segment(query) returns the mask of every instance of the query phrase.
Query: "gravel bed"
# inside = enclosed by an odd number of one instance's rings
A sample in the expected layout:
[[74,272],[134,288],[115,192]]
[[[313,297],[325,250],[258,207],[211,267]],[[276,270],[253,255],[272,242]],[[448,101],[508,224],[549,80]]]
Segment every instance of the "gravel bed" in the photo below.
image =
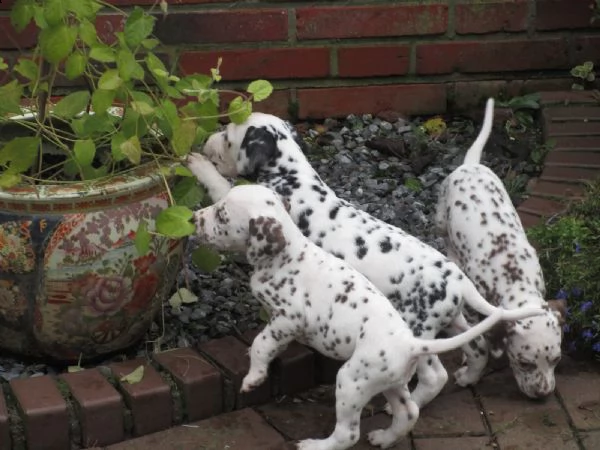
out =
[[[298,128],[307,143],[306,154],[323,179],[340,197],[352,202],[362,209],[389,223],[400,227],[441,251],[444,251],[443,241],[435,236],[432,222],[439,183],[461,163],[466,150],[476,137],[480,124],[464,118],[445,117],[447,129],[434,138],[423,129],[424,119],[405,120],[392,113],[382,117],[352,115],[341,121],[327,120],[323,123],[299,124]],[[178,287],[189,287],[199,297],[199,301],[176,309],[165,303],[164,310],[164,333],[160,320],[155,323],[143,343],[116,359],[144,354],[158,347],[150,342],[160,336],[160,349],[195,345],[200,342],[257,328],[261,323],[259,303],[250,295],[248,283],[249,267],[238,258],[227,258],[220,268],[210,273],[204,273],[191,264],[190,254],[195,246],[192,238],[188,244],[186,264],[178,278]],[[510,184],[509,192],[515,191],[514,202],[518,203],[530,178],[537,175],[539,168],[529,160],[529,151],[540,146],[540,131],[532,128],[512,140],[502,127],[496,127],[485,151],[484,162]],[[31,364],[10,358],[0,358],[0,377],[6,379],[27,375],[39,375],[65,369],[41,364]]]

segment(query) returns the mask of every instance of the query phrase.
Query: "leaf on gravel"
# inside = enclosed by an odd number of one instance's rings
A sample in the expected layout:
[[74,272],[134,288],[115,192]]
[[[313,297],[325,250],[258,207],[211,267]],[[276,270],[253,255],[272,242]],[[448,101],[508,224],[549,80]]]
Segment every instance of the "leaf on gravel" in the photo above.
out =
[[144,366],[140,365],[130,373],[127,375],[121,377],[120,380],[122,382],[126,382],[130,384],[134,384],[138,383],[143,379],[144,373]]
[[178,308],[182,306],[180,305],[194,303],[198,301],[198,297],[193,293],[186,288],[180,288],[170,297],[169,302],[172,308]]
[[73,373],[77,372],[82,371],[85,369],[79,365],[71,365],[73,366],[68,366],[67,369],[68,373]]

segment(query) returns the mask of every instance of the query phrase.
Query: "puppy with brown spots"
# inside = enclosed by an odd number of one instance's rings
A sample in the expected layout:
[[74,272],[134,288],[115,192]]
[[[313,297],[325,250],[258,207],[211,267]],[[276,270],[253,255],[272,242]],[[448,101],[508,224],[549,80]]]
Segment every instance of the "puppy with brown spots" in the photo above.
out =
[[[294,339],[332,358],[345,361],[336,377],[336,427],[327,439],[301,441],[297,447],[303,450],[345,450],[359,441],[361,411],[373,396],[382,392],[390,404],[393,417],[389,428],[369,432],[369,442],[382,448],[390,447],[413,428],[419,414],[419,406],[412,400],[407,384],[413,375],[419,357],[448,351],[464,345],[502,319],[505,311],[499,309],[479,324],[465,332],[449,339],[423,339],[414,337],[409,327],[386,297],[366,278],[344,261],[323,250],[306,238],[290,217],[276,193],[257,184],[233,187],[222,199],[213,205],[195,212],[194,217],[199,241],[222,251],[244,252],[248,261],[253,267],[250,284],[253,293],[270,315],[270,321],[254,340],[250,349],[250,368],[242,383],[241,391],[246,392],[261,384],[267,377],[270,362]],[[540,308],[525,308],[514,312],[519,319],[542,313]]]
[[[195,153],[189,156],[187,164],[199,181],[215,193],[213,200],[218,200],[226,188],[227,182],[222,176],[240,176],[272,189],[288,204],[290,215],[305,237],[321,248],[351,265],[368,278],[392,303],[416,336],[433,339],[442,331],[462,332],[470,327],[462,312],[465,303],[486,317],[497,309],[483,298],[474,285],[455,264],[438,251],[402,230],[372,216],[348,201],[340,198],[319,176],[305,156],[301,140],[291,124],[273,115],[253,112],[244,124],[229,123],[225,129],[210,136],[203,149],[205,157]],[[449,378],[447,372],[436,354],[420,358],[417,367],[418,384],[412,394],[414,400],[421,408],[438,395]],[[462,348],[467,363],[453,374],[458,385],[465,386],[476,383],[480,378],[488,360],[488,344],[481,335]]]
[[545,286],[541,269],[535,249],[529,243],[518,214],[502,182],[494,172],[480,163],[481,155],[492,128],[494,102],[490,98],[487,103],[483,128],[478,138],[468,151],[463,164],[450,174],[442,183],[436,214],[436,227],[445,239],[449,258],[457,263],[474,283],[481,294],[494,305],[507,309],[529,306],[545,308],[545,314],[523,320],[505,322],[497,328],[491,341],[495,348],[494,355],[499,356],[505,348],[519,388],[529,397],[538,398],[548,396],[555,388],[554,370],[561,357],[561,326],[564,315],[564,305],[557,301],[545,302]]

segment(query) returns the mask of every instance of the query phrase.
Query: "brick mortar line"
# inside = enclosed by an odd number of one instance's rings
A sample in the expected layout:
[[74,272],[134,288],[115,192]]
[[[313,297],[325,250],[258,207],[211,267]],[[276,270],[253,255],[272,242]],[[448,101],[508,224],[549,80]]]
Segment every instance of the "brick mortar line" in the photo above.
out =
[[179,388],[175,378],[155,360],[152,356],[155,353],[151,353],[148,362],[157,372],[169,387],[169,394],[173,410],[173,414],[171,420],[171,425],[179,425],[188,422],[187,411],[187,407],[185,399]]
[[489,438],[488,443],[496,450],[501,450],[498,440],[488,416],[487,411],[484,406],[481,395],[476,391],[476,386],[469,386],[468,388],[472,395],[474,401],[480,413],[480,416],[484,425],[487,435],[485,436]]
[[447,20],[448,20],[446,33],[448,38],[452,40],[456,37],[456,0],[447,0],[446,2],[448,6],[448,13]]
[[[456,74],[394,76],[390,77],[338,78],[315,78],[270,80],[277,90],[296,88],[300,90],[305,89],[322,89],[329,88],[364,87],[394,85],[441,85],[451,83],[496,81],[503,81],[507,78],[513,81],[538,81],[562,79],[567,79],[567,71],[562,71],[552,76],[532,77],[533,73],[539,73],[539,71],[532,71],[528,72],[503,72],[501,77],[498,73],[487,73],[467,75]],[[221,88],[245,88],[249,80],[240,80],[221,83]]]
[[575,425],[573,420],[567,409],[561,394],[558,389],[555,388],[554,395],[561,408],[563,412],[566,417],[568,426],[575,441],[580,450],[586,450],[586,448],[583,444],[583,441],[581,437],[580,432]]
[[71,443],[71,447],[73,450],[81,448],[83,443],[80,416],[80,409],[67,383],[63,380],[59,378],[53,378],[53,379],[58,390],[67,405],[67,410],[69,418],[69,439]]
[[[229,412],[237,410],[236,399],[241,393],[236,391],[234,379],[234,374],[221,364],[208,353],[203,351],[198,346],[193,349],[203,358],[222,374],[223,378],[222,394],[223,400],[223,413]],[[233,337],[241,342],[244,342],[233,336]]]
[[123,423],[123,428],[125,440],[133,435],[133,414],[126,401],[120,387],[120,383],[117,377],[113,372],[108,365],[100,365],[90,370],[97,370],[115,390],[120,397],[122,407]]
[[8,417],[9,431],[11,442],[11,447],[16,450],[25,449],[27,445],[26,433],[24,417],[24,413],[9,383],[3,380],[0,384],[2,387],[2,394],[4,395]]

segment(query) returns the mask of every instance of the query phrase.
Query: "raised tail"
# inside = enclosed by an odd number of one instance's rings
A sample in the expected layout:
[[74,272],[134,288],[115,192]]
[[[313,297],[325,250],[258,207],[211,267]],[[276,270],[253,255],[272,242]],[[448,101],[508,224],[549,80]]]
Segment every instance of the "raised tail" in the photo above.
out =
[[468,278],[463,284],[464,288],[463,293],[463,297],[466,303],[477,312],[485,316],[494,316],[499,310],[501,314],[501,320],[520,320],[531,316],[543,314],[545,310],[541,307],[528,307],[512,309],[505,309],[497,307],[491,304],[480,294],[475,286]]
[[[506,319],[504,316],[507,311],[496,307],[494,312],[482,321],[464,332],[453,337],[440,339],[417,339],[419,347],[415,349],[416,354],[437,354],[453,350],[466,344],[490,329],[501,320]],[[544,313],[544,309],[531,307],[529,308],[521,308],[514,310],[510,310],[510,312],[519,313],[514,315],[516,318],[511,320],[515,320],[537,315]]]
[[485,114],[483,124],[479,134],[474,142],[466,153],[463,164],[479,164],[483,150],[491,132],[493,123],[494,102],[493,98],[488,98],[486,105]]

